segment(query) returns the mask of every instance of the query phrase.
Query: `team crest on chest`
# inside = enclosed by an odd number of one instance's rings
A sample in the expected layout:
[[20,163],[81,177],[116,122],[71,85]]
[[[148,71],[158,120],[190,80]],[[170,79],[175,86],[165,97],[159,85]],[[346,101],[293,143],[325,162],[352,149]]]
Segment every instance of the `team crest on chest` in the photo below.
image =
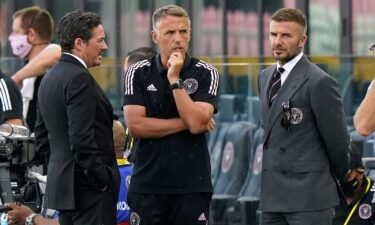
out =
[[372,209],[371,205],[364,203],[365,204],[361,204],[358,210],[358,213],[361,219],[367,219],[371,217],[372,213]]
[[198,88],[198,81],[192,78],[187,78],[189,79],[184,80],[184,85],[185,89],[188,94],[191,94],[196,92]]
[[302,121],[303,117],[303,114],[301,109],[297,108],[292,108],[291,111],[291,116],[290,120],[291,124],[295,124],[294,125],[298,124]]

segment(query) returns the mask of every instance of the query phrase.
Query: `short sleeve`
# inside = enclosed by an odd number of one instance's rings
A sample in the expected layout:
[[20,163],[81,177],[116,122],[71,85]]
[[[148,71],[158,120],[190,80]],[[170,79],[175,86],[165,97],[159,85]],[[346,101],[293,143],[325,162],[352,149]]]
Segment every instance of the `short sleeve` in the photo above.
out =
[[150,64],[146,59],[146,61],[142,61],[135,64],[128,68],[129,69],[125,71],[123,78],[124,76],[123,83],[123,102],[122,106],[129,105],[140,105],[144,106],[145,105],[145,101],[143,95],[144,91],[144,83],[142,77],[143,66],[147,65],[151,65]]
[[197,101],[206,102],[212,104],[214,107],[216,113],[217,111],[217,106],[219,87],[220,77],[219,73],[215,67],[202,61],[198,61],[196,65],[199,68],[198,72],[198,76],[200,77],[197,91],[192,98],[194,100],[192,101]]
[[23,108],[22,101],[22,97],[19,89],[15,82],[9,78],[1,78],[0,81],[0,96],[2,107],[2,121],[0,122],[4,123],[7,119],[14,118],[18,118],[22,120],[23,117],[22,112],[22,106]]

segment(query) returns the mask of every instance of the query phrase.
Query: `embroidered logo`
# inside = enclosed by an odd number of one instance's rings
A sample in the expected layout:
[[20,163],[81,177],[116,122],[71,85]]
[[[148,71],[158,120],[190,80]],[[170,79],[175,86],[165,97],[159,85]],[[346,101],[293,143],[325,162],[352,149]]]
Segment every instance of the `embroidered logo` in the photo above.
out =
[[361,219],[367,219],[371,217],[372,213],[372,207],[368,204],[364,204],[366,203],[362,204],[361,204],[358,210],[358,213]]
[[147,91],[157,91],[156,87],[152,84],[151,83],[148,87],[147,85]]
[[198,221],[206,221],[207,219],[203,211],[202,214],[198,217]]
[[196,92],[198,88],[198,81],[192,78],[191,78],[184,80],[184,85],[185,89],[188,94],[191,94]]
[[291,124],[295,124],[294,125],[298,124],[302,121],[303,117],[303,113],[302,113],[301,109],[297,108],[292,108],[291,111],[291,118],[290,120]]
[[134,212],[131,212],[130,217],[130,225],[139,225],[140,223],[140,218],[138,214]]

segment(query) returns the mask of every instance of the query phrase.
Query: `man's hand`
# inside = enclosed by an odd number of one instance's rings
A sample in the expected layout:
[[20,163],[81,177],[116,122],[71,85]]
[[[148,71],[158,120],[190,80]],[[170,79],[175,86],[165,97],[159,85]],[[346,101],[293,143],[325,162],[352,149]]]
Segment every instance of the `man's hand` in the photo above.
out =
[[167,62],[168,68],[168,72],[167,76],[170,83],[171,84],[175,83],[180,77],[180,72],[184,63],[184,58],[185,56],[180,53],[182,52],[173,52]]
[[11,208],[12,210],[8,212],[8,224],[10,225],[14,225],[18,224],[22,225],[25,224],[26,217],[33,213],[33,211],[28,207],[27,206],[14,203],[6,203],[5,206]]
[[214,119],[212,118],[211,118],[207,126],[207,131],[210,132],[216,127],[216,124]]

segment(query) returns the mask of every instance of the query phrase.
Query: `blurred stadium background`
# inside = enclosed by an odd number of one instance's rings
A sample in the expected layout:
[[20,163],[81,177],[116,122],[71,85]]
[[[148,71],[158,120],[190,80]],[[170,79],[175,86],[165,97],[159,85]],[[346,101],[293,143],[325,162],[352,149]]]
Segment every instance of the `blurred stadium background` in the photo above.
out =
[[300,9],[308,16],[308,40],[304,53],[323,69],[336,78],[341,88],[349,130],[353,140],[360,144],[365,157],[374,157],[372,137],[361,137],[354,131],[352,119],[353,114],[366,93],[367,88],[374,76],[375,64],[372,53],[368,50],[375,40],[375,1],[371,0],[189,0],[0,0],[0,39],[3,50],[0,66],[4,72],[11,75],[24,63],[12,55],[7,37],[11,33],[12,15],[16,10],[34,5],[46,8],[52,15],[56,23],[65,13],[77,9],[96,12],[102,16],[109,48],[102,66],[90,69],[111,100],[117,114],[122,117],[121,109],[123,61],[127,53],[136,47],[153,46],[150,36],[152,11],[163,5],[174,4],[182,6],[190,13],[192,24],[192,38],[190,48],[191,54],[215,65],[221,73],[221,80],[219,113],[216,117],[218,127],[209,137],[212,167],[212,178],[214,182],[215,192],[212,208],[210,224],[256,224],[258,216],[257,205],[259,194],[259,182],[262,154],[261,142],[262,130],[260,124],[259,102],[256,81],[258,73],[262,68],[274,62],[272,57],[268,40],[268,34],[270,18],[274,11],[282,7],[292,7]]

